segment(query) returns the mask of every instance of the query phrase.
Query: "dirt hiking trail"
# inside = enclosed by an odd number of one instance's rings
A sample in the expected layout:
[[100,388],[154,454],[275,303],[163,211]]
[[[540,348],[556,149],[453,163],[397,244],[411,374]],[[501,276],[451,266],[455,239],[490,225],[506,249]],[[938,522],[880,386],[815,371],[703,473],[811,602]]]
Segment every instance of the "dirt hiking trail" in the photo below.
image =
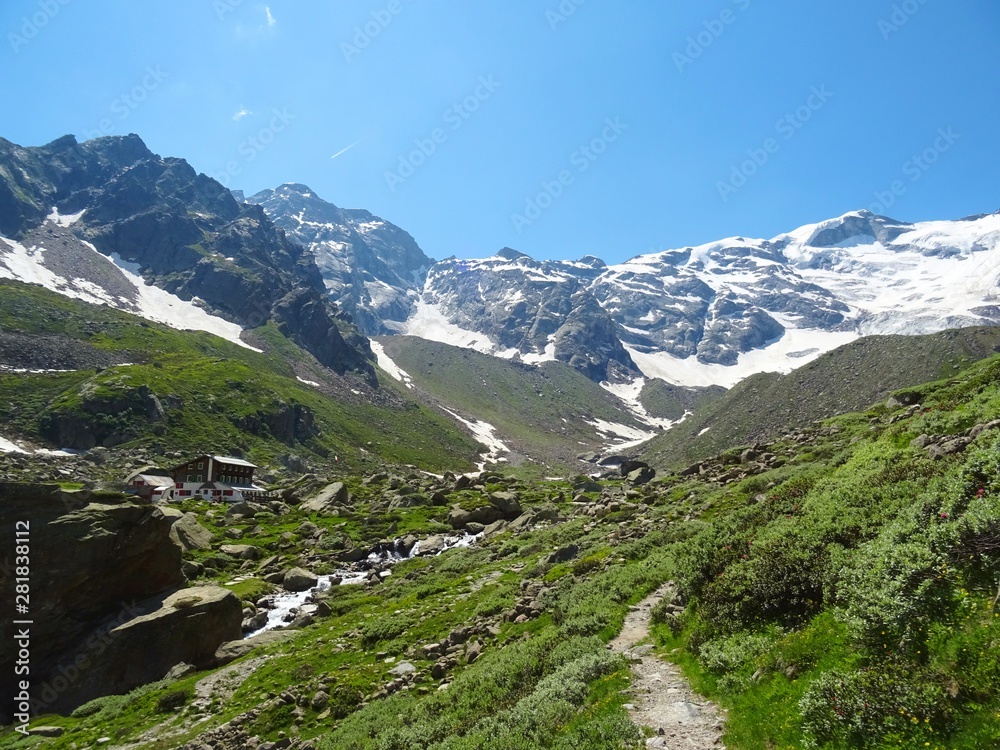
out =
[[663,662],[652,653],[652,645],[648,644],[651,611],[664,597],[673,595],[676,586],[672,583],[668,583],[629,610],[622,632],[609,644],[609,648],[630,658],[634,677],[630,694],[634,700],[626,705],[636,726],[651,728],[656,734],[646,740],[646,747],[667,750],[725,750],[721,738],[724,721],[724,711],[692,691],[676,666]]

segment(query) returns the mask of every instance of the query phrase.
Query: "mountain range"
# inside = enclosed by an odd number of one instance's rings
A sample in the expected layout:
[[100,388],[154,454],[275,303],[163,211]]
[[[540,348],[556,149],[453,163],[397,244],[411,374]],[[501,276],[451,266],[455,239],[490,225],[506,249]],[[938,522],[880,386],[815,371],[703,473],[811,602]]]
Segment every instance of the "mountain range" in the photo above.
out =
[[[958,327],[998,325],[997,284],[1000,273],[1000,213],[911,225],[861,210],[766,239],[733,237],[699,246],[646,253],[612,266],[590,254],[575,260],[537,260],[508,247],[483,259],[432,259],[406,231],[365,210],[339,208],[302,184],[290,183],[246,197],[197,172],[185,160],[154,155],[136,135],[79,142],[69,135],[42,147],[22,147],[0,138],[0,277],[35,283],[64,295],[129,312],[175,328],[207,331],[251,349],[272,350],[275,332],[301,348],[335,376],[352,378],[365,387],[337,386],[336,392],[378,400],[379,371],[406,386],[400,391],[476,432],[487,411],[502,433],[477,438],[490,449],[521,431],[510,453],[535,450],[548,439],[531,420],[500,425],[503,416],[470,396],[461,414],[456,381],[424,366],[439,356],[456,363],[459,373],[468,363],[444,349],[422,346],[420,339],[479,352],[521,367],[564,364],[618,398],[598,409],[552,404],[550,413],[569,420],[557,452],[564,463],[573,444],[565,439],[598,425],[609,447],[638,443],[675,424],[714,387],[730,388],[759,372],[788,372],[859,338],[883,334],[924,334]],[[546,389],[517,368],[493,372],[492,377],[516,383],[517,396]],[[669,416],[651,408],[658,399],[669,403]],[[468,370],[486,381],[484,363]],[[392,357],[406,357],[408,365],[400,368]],[[389,345],[401,333],[409,343]],[[852,400],[837,407],[862,408]],[[590,451],[593,441],[576,441]]]
[[403,333],[524,362],[563,361],[597,382],[625,383],[644,376],[686,386],[733,385],[754,372],[793,369],[838,346],[867,335],[929,333],[950,328],[1000,323],[996,289],[1000,271],[1000,214],[908,224],[862,210],[796,229],[771,239],[729,238],[702,245],[640,255],[614,266],[590,255],[576,260],[537,260],[507,247],[488,258],[431,261],[404,231],[366,212],[339,210],[302,185],[288,184],[248,199],[263,206],[270,218],[313,252],[332,297],[351,313],[366,334]]

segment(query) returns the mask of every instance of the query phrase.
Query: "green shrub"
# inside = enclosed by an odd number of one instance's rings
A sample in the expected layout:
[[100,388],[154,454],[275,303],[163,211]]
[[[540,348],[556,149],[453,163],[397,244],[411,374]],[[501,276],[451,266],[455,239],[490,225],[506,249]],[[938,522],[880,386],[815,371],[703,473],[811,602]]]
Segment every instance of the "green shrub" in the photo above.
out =
[[376,616],[364,622],[361,627],[361,639],[364,647],[371,647],[380,642],[396,639],[412,626],[413,620],[410,616],[390,614]]
[[826,747],[867,749],[905,742],[907,747],[915,747],[931,740],[936,745],[951,727],[953,714],[943,690],[929,674],[917,672],[907,663],[897,662],[849,672],[833,671],[825,673],[810,686],[800,702],[807,747]]
[[711,640],[701,645],[699,649],[700,661],[707,670],[718,675],[722,675],[728,672],[753,671],[756,662],[774,646],[775,639],[771,636],[759,633],[737,633],[732,635]]

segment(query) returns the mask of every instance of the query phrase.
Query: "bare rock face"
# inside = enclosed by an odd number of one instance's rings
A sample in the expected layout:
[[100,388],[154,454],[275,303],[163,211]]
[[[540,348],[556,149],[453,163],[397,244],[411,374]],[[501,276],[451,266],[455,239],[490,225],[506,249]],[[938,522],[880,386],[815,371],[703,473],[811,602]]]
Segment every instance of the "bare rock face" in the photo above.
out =
[[[30,600],[23,618],[30,621],[31,684],[36,713],[69,710],[94,697],[122,692],[163,676],[177,662],[207,665],[204,655],[212,656],[218,644],[240,636],[241,611],[238,600],[229,592],[206,594],[204,589],[186,589],[168,597],[186,583],[181,568],[181,548],[170,536],[175,519],[153,505],[137,504],[122,495],[85,491],[67,492],[54,485],[0,484],[0,538],[15,540],[15,529],[29,529],[20,541],[28,547],[30,562]],[[5,647],[0,653],[0,688],[6,696],[14,684],[16,651]],[[0,558],[0,598],[14,603],[16,570],[12,557],[6,566]],[[0,639],[12,644],[16,627],[9,617],[0,626]],[[8,719],[9,706],[0,706],[0,720]],[[185,598],[197,597],[185,607]]]
[[96,631],[105,648],[87,668],[81,669],[79,679],[51,703],[50,710],[65,711],[101,695],[127,692],[139,686],[162,678],[180,661],[201,669],[214,666],[216,651],[220,644],[241,637],[242,609],[240,601],[231,590],[215,586],[200,586],[180,590],[146,600],[132,609],[135,616],[111,627]]

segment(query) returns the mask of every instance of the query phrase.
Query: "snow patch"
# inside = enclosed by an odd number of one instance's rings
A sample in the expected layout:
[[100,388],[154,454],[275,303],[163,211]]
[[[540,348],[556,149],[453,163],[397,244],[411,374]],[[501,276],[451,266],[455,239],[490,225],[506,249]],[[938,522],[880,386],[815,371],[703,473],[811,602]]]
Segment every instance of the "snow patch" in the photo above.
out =
[[823,353],[856,340],[860,337],[856,331],[834,332],[805,329],[790,329],[778,340],[765,348],[756,349],[739,354],[737,365],[706,364],[699,362],[695,356],[679,358],[664,352],[643,353],[629,346],[624,346],[642,373],[648,377],[659,378],[674,385],[704,387],[717,384],[729,389],[750,375],[765,372],[786,373],[815,359]]
[[497,349],[496,345],[484,334],[467,330],[450,322],[437,304],[422,299],[416,304],[413,314],[401,327],[400,333],[452,345],[458,347],[471,349],[488,354],[493,354]]
[[618,442],[614,442],[604,447],[604,452],[611,453],[633,447],[645,442],[656,436],[657,432],[649,432],[636,428],[595,418],[586,422],[595,428],[606,437],[616,436],[625,440]]
[[386,353],[382,344],[373,340],[370,343],[372,350],[376,357],[377,363],[379,367],[396,380],[401,382],[409,389],[413,389],[412,379],[410,375],[399,367]]
[[86,209],[80,211],[74,214],[61,215],[57,207],[53,207],[46,219],[50,222],[58,225],[62,227],[68,227],[79,221],[85,213]]
[[473,435],[477,442],[485,446],[489,451],[484,461],[478,464],[479,471],[483,471],[487,464],[500,462],[507,460],[500,456],[505,453],[510,453],[510,449],[495,435],[496,427],[484,421],[473,421],[467,420],[451,410],[444,408],[445,411],[472,431]]
[[[57,275],[44,265],[45,248],[37,246],[26,247],[11,239],[0,236],[0,278],[8,278],[39,285],[68,297],[79,299],[94,304],[105,304],[181,330],[199,330],[214,334],[253,351],[262,352],[240,340],[241,326],[210,314],[194,304],[183,300],[155,286],[147,285],[141,277],[127,266],[138,269],[136,264],[123,263],[120,257],[114,256],[110,258],[120,272],[138,291],[136,303],[111,295],[102,287],[86,279],[68,279]],[[94,253],[107,260],[91,243],[82,242]]]
[[662,418],[654,417],[650,415],[640,401],[640,395],[646,383],[646,378],[640,377],[628,383],[611,383],[607,381],[600,382],[600,386],[620,399],[637,419],[650,427],[662,429],[669,429],[680,422]]
[[0,452],[7,453],[13,453],[28,454],[30,452],[14,442],[0,436]]
[[297,381],[301,383],[315,387],[320,387],[320,383],[313,381],[304,379],[298,376],[296,376]]

